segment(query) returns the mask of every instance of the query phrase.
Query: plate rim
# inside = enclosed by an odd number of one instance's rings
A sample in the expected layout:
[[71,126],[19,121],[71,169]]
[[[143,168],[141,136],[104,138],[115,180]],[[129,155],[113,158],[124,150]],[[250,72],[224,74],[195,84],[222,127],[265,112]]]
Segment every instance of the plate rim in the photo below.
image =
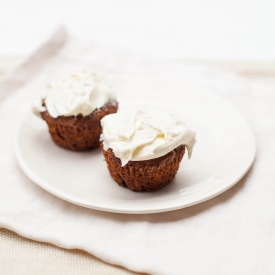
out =
[[181,209],[195,205],[211,199],[217,196],[231,188],[245,176],[251,167],[256,157],[257,145],[255,134],[250,124],[242,113],[228,100],[209,88],[192,81],[181,79],[177,77],[148,75],[122,74],[121,75],[109,76],[113,78],[116,77],[120,79],[125,77],[149,79],[170,79],[183,81],[206,91],[223,102],[228,105],[242,118],[245,123],[251,139],[253,147],[253,152],[251,152],[250,160],[246,164],[241,173],[234,178],[231,183],[225,186],[224,185],[217,191],[196,201],[185,204],[183,203],[168,207],[164,207],[158,206],[153,209],[129,210],[124,208],[118,207],[113,208],[99,205],[96,203],[92,204],[88,204],[76,198],[74,198],[70,195],[58,190],[33,173],[31,169],[24,160],[20,150],[19,139],[19,135],[22,127],[27,118],[31,114],[30,110],[25,117],[21,120],[16,129],[13,141],[13,149],[16,160],[22,170],[31,181],[49,193],[61,199],[76,205],[91,209],[107,212],[125,214],[150,214],[173,211]]

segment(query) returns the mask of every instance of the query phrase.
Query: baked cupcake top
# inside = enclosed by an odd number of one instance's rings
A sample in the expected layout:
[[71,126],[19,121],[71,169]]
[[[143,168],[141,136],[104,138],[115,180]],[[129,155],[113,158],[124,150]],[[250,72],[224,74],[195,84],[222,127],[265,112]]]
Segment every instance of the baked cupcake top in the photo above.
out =
[[[33,109],[34,113],[39,114],[47,110],[52,117],[55,118],[59,116],[76,116],[80,114],[86,116],[92,113],[95,109],[100,108],[106,104],[106,103],[116,101],[116,99],[112,89],[103,77],[97,74],[86,71],[81,71],[67,76],[55,82],[49,83],[41,96],[40,100],[34,104]],[[46,106],[43,106],[43,101]]]
[[194,132],[187,128],[185,124],[179,119],[169,113],[151,110],[146,111],[124,110],[115,114],[111,114],[104,117],[101,121],[103,132],[100,139],[103,141],[103,146],[104,150],[112,149],[116,157],[120,159],[123,167],[125,165],[130,161],[139,161],[157,158],[165,155],[180,145],[186,145],[189,158],[191,157],[193,147],[196,141]]

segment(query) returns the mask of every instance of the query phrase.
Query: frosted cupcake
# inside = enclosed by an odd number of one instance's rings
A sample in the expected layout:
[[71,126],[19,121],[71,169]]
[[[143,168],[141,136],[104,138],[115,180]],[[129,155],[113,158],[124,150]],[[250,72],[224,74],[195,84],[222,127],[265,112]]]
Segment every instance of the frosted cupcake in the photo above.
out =
[[157,111],[145,111],[125,110],[118,113],[106,116],[101,121],[103,132],[101,136],[101,145],[103,152],[111,177],[120,185],[128,188],[133,191],[153,191],[157,190],[171,182],[176,174],[186,149],[190,158],[192,154],[193,147],[196,141],[195,137],[195,133],[188,129],[182,121],[169,113]]
[[107,83],[103,77],[95,73],[91,73],[86,71],[82,71],[68,76],[58,81],[52,83],[47,86],[39,101],[34,104],[33,109],[34,113],[42,117],[48,125],[50,134],[54,142],[61,147],[75,151],[86,151],[94,148],[99,147],[99,138],[102,131],[100,120],[105,116],[109,114],[116,113],[118,108],[118,104],[111,87]]

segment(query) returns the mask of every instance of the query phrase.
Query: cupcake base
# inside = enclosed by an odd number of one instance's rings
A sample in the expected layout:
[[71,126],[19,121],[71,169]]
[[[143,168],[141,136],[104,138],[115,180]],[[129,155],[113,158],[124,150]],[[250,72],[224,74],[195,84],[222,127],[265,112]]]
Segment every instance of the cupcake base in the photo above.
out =
[[106,152],[103,148],[103,144],[101,143],[102,150],[111,176],[120,186],[126,187],[133,191],[154,191],[159,189],[171,182],[175,176],[179,167],[181,161],[185,152],[185,147],[186,146],[182,145],[176,148],[164,156],[157,158],[148,160],[140,161],[129,161],[125,166],[121,167],[121,160],[114,155],[112,149],[108,149]]
[[66,149],[77,151],[87,151],[100,146],[100,142],[99,140],[102,129],[100,124],[100,120],[105,116],[109,114],[116,113],[118,108],[118,103],[114,102],[115,103],[107,103],[101,108],[94,111],[90,115],[83,117],[82,115],[65,117],[67,116],[60,116],[56,118],[51,117],[47,110],[41,114],[42,118],[47,122],[52,139],[57,145]]

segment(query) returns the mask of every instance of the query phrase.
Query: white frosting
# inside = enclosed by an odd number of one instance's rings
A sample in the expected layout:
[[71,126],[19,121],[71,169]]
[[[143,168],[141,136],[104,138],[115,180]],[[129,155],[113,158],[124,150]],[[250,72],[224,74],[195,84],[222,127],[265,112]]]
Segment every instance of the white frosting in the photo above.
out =
[[128,163],[129,160],[136,161],[145,160],[157,158],[165,155],[180,145],[186,145],[189,158],[191,157],[193,147],[196,141],[195,137],[195,133],[188,129],[182,121],[169,113],[157,111],[146,111],[124,110],[115,114],[111,114],[104,117],[101,121],[103,132],[101,136],[104,150],[112,149],[116,157],[120,158],[123,166]]
[[103,77],[95,73],[91,73],[86,71],[82,71],[77,73],[69,75],[61,80],[51,83],[47,86],[40,100],[34,103],[33,112],[37,115],[46,110],[46,108],[41,104],[44,99],[49,114],[54,118],[61,116],[76,116],[80,114],[86,116],[92,113],[96,108],[100,108],[104,105],[109,102],[115,101],[115,96],[110,86],[108,85]]

